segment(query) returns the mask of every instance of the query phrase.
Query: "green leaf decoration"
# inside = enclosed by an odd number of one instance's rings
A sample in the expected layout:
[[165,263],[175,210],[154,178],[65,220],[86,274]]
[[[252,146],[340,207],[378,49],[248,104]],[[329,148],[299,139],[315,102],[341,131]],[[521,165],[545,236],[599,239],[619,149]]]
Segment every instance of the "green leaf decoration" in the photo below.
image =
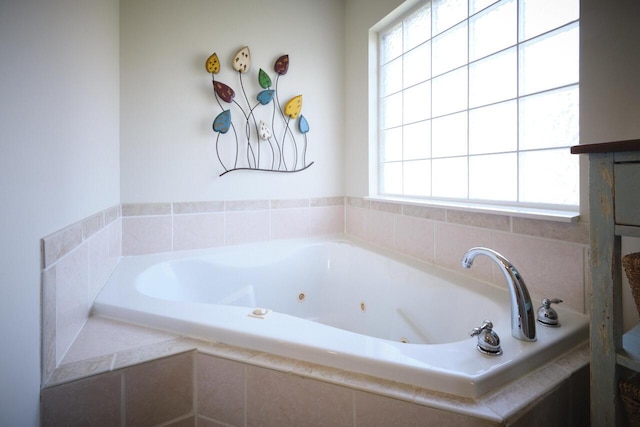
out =
[[260,69],[259,72],[258,78],[260,86],[264,89],[266,89],[272,86],[272,81],[268,74],[262,69]]

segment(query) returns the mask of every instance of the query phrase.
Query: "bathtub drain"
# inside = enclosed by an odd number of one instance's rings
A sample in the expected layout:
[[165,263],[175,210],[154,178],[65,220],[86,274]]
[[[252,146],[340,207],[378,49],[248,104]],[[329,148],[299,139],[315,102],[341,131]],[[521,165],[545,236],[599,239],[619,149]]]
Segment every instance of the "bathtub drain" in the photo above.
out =
[[403,337],[400,340],[400,342],[405,343],[410,343],[410,342],[407,338]]
[[306,297],[306,296],[303,292],[299,293],[298,297],[298,301],[303,302]]

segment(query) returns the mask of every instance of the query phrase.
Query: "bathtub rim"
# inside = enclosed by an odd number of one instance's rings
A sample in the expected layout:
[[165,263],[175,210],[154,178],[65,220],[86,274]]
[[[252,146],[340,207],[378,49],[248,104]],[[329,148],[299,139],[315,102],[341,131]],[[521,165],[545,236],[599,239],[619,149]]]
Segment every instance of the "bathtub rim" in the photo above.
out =
[[[126,314],[129,322],[153,328],[157,328],[194,339],[221,343],[277,355],[283,357],[292,357],[302,361],[349,371],[381,378],[385,376],[379,372],[385,368],[380,360],[369,360],[373,368],[368,370],[362,370],[361,360],[343,352],[324,349],[314,349],[320,352],[309,356],[307,348],[300,348],[288,343],[283,347],[274,348],[274,343],[260,335],[245,334],[241,339],[229,335],[243,332],[234,330],[221,334],[218,330],[216,336],[201,332],[201,325],[196,325],[170,316],[161,318],[159,313],[152,313],[154,325],[137,316],[137,312],[128,309],[105,307],[98,304],[92,307],[93,314],[122,320],[121,314]],[[444,372],[432,367],[433,378],[440,382],[435,386],[414,380],[416,365],[410,373],[405,365],[392,366],[394,374],[394,380],[418,387],[451,394],[465,398],[476,398],[512,381],[522,374],[508,363],[504,363],[499,369],[501,376],[494,371],[490,380],[483,379],[480,383],[480,375],[458,375],[450,371]],[[387,249],[383,249],[344,235],[334,235],[315,238],[295,239],[283,241],[260,242],[231,247],[213,248],[219,250],[232,250],[240,252],[251,246],[267,244],[271,245],[275,244],[288,248],[300,244],[338,242],[354,245],[419,269],[440,272],[448,276],[452,275],[467,282],[478,283],[506,293],[506,290],[493,284],[470,278],[468,276],[401,255]],[[541,359],[552,359],[574,347],[584,343],[588,338],[588,325],[587,316],[559,307],[560,314],[566,319],[583,319],[586,323],[577,326],[565,319],[563,333],[569,331],[570,344],[564,344],[559,348],[554,348],[553,357],[544,354],[542,349],[532,351],[533,356],[524,362],[525,372],[530,372],[533,367],[539,367]],[[122,260],[120,265],[127,264],[127,259],[136,264],[140,263],[150,265],[169,260],[206,256],[212,249],[133,256]],[[536,345],[536,343],[526,343],[512,339],[507,333],[501,333],[504,351],[519,352]],[[465,357],[473,361],[480,357],[486,358],[475,351],[473,342],[470,338],[468,342],[460,341],[455,342],[455,347],[465,352]],[[455,386],[446,386],[442,383],[452,377],[457,381]],[[543,335],[554,334],[549,328],[537,327]],[[289,315],[274,312],[272,318],[278,318]],[[334,353],[343,358],[340,363],[336,363]],[[393,343],[392,347],[405,346],[407,344]],[[389,359],[383,362],[394,365]],[[188,333],[184,329],[198,331]],[[139,268],[138,264],[131,268]],[[116,269],[116,276],[120,270]],[[451,377],[445,378],[445,374]]]
[[152,334],[160,332],[148,327],[99,316],[91,316],[71,348],[84,353],[92,340],[107,342],[108,349],[105,353],[95,354],[67,363],[63,360],[50,377],[41,385],[41,389],[54,387],[90,377],[120,371],[130,367],[192,351],[202,354],[242,363],[246,365],[273,370],[381,396],[445,411],[458,413],[501,425],[518,419],[533,405],[574,377],[581,369],[588,369],[590,354],[588,343],[583,343],[572,348],[538,369],[514,380],[497,389],[476,398],[466,398],[371,376],[342,370],[335,368],[220,343],[203,341],[175,335],[158,339],[153,343],[141,345],[137,343],[124,348],[118,346],[121,342],[120,336],[133,328]]

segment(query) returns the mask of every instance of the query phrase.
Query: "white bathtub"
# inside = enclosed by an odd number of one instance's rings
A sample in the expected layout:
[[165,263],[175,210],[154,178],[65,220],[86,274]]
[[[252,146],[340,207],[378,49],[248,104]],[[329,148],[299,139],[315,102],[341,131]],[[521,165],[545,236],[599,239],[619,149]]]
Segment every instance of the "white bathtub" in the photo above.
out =
[[[561,328],[537,327],[537,342],[522,342],[511,337],[508,291],[472,279],[345,240],[316,239],[262,243],[197,251],[129,257],[122,260],[93,305],[93,314],[127,321],[202,339],[253,349],[467,397],[476,397],[525,374],[587,340],[588,325],[586,316],[558,308]],[[476,339],[469,336],[469,331],[490,319],[501,339],[503,356],[486,356],[476,350]]]

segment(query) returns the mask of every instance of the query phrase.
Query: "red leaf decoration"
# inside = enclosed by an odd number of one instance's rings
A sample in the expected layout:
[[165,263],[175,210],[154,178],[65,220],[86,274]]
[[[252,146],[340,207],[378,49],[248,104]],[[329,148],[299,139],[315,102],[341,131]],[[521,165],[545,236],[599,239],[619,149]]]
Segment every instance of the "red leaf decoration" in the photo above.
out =
[[232,102],[235,96],[235,93],[232,88],[223,83],[215,81],[213,84],[215,92],[221,99],[228,103]]
[[277,59],[275,64],[274,66],[274,70],[277,74],[281,75],[285,75],[287,73],[289,65],[289,59],[288,55],[283,55]]

